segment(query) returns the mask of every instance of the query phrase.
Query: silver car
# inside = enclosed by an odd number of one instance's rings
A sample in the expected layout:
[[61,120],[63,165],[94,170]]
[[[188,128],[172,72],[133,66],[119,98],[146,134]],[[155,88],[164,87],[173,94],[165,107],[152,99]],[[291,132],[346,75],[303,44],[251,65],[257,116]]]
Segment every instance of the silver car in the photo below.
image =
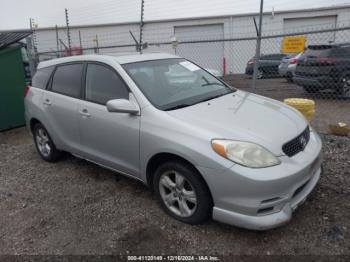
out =
[[[28,126],[33,135],[37,151],[44,160],[52,162],[58,160],[66,152],[139,180],[154,190],[162,208],[171,216],[183,222],[193,224],[199,223],[211,217],[215,220],[250,229],[263,230],[282,225],[291,219],[292,213],[306,198],[315,186],[321,174],[321,139],[299,112],[281,102],[239,90],[229,86],[192,62],[176,56],[165,54],[145,54],[114,57],[99,55],[76,56],[46,61],[39,64],[37,72],[25,93],[25,114]],[[180,75],[186,76],[181,80]]]
[[280,76],[284,77],[288,80],[286,81],[292,82],[294,77],[297,64],[299,58],[301,57],[302,53],[298,53],[300,54],[291,54],[282,59],[282,61],[278,68]]

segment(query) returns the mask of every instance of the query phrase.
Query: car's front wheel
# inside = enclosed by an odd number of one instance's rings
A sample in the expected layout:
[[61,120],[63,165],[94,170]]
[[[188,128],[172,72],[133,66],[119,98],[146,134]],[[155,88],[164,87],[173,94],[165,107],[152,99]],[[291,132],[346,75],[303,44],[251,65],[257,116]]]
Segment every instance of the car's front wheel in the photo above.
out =
[[61,156],[62,152],[57,149],[48,133],[46,129],[41,123],[37,123],[34,127],[33,130],[34,142],[37,150],[42,159],[49,162],[54,162],[58,160]]
[[319,88],[312,86],[303,86],[303,89],[308,93],[312,93],[310,94],[317,93],[319,90]]
[[155,172],[153,184],[156,195],[162,207],[166,213],[180,221],[191,224],[197,224],[206,220],[210,217],[212,210],[212,202],[209,190],[199,173],[189,165],[179,162],[170,162],[162,165]]

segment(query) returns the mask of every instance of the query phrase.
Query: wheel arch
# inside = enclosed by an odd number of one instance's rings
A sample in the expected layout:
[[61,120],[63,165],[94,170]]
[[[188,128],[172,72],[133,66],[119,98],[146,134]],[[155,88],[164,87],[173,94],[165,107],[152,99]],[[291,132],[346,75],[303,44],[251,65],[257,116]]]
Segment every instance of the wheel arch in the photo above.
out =
[[34,130],[35,125],[39,123],[42,124],[41,121],[40,121],[36,118],[31,118],[29,122],[30,131],[32,132],[32,135]]
[[183,157],[173,153],[163,152],[162,153],[158,153],[152,156],[147,163],[146,170],[146,182],[148,186],[152,191],[153,189],[153,176],[155,171],[160,164],[173,161],[180,162],[192,168],[200,177],[205,184],[210,194],[211,199],[213,199],[212,194],[208,185],[206,181],[202,175],[196,167],[188,160]]

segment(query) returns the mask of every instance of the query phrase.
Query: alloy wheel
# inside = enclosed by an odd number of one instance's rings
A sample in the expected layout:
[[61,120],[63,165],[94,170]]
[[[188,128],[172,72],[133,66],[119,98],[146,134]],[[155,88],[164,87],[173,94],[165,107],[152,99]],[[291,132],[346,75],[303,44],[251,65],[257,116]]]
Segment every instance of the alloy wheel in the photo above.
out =
[[178,216],[183,217],[189,217],[193,215],[196,210],[197,206],[197,196],[194,188],[191,184],[183,175],[176,171],[167,171],[162,174],[159,180],[159,191],[163,202],[168,209],[173,213]]
[[258,69],[257,74],[257,79],[262,79],[263,77],[263,71],[260,69]]
[[343,84],[342,89],[342,95],[345,97],[350,97],[350,76],[345,76],[342,80]]
[[35,140],[38,148],[41,154],[45,157],[46,157],[50,156],[52,149],[50,144],[50,140],[48,135],[46,131],[42,128],[38,128],[36,134]]

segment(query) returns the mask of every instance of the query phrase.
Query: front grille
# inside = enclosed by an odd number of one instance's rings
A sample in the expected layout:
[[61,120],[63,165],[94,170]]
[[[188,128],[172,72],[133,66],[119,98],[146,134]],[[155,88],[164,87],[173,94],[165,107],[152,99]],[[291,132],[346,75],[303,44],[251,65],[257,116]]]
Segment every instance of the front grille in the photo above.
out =
[[283,145],[282,148],[283,152],[288,156],[291,157],[304,150],[309,141],[310,137],[310,130],[308,125],[307,128],[299,135],[295,138]]

